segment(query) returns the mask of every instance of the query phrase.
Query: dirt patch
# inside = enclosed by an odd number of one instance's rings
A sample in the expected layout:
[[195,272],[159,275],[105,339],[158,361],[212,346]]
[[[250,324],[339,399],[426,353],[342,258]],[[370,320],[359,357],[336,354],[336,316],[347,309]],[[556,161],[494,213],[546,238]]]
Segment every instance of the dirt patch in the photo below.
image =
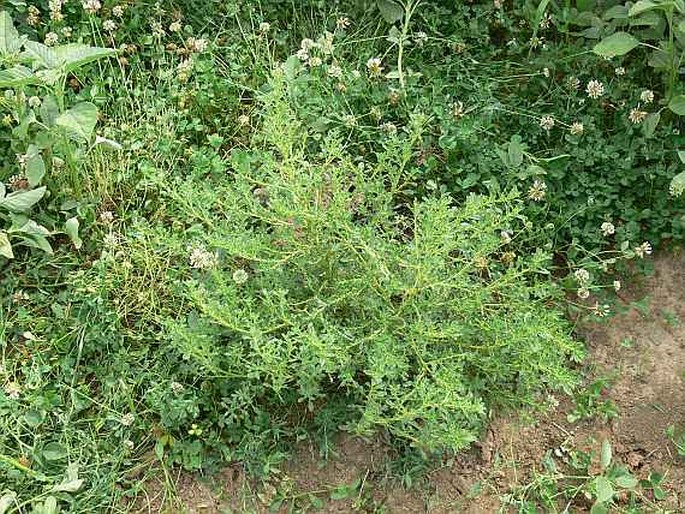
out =
[[[618,416],[607,422],[600,419],[570,423],[566,416],[574,409],[571,401],[565,401],[556,409],[532,424],[513,416],[494,420],[479,444],[429,474],[425,482],[409,489],[388,478],[387,465],[391,457],[388,448],[379,443],[344,437],[325,463],[315,447],[303,446],[275,480],[257,485],[247,480],[238,468],[230,468],[209,482],[183,475],[176,485],[178,505],[171,512],[207,513],[230,512],[284,512],[293,505],[298,511],[314,510],[325,513],[373,512],[406,513],[489,513],[507,510],[500,500],[516,488],[527,484],[541,471],[544,454],[565,459],[570,449],[598,451],[603,439],[611,442],[615,461],[624,464],[638,479],[645,479],[651,471],[666,474],[664,485],[667,495],[659,506],[678,512],[685,512],[685,460],[677,457],[665,431],[670,425],[685,426],[685,258],[666,257],[655,260],[655,273],[639,287],[622,293],[626,312],[610,318],[606,322],[582,329],[581,334],[588,342],[594,376],[613,376],[609,393],[600,400],[610,399],[618,409]],[[572,512],[587,512],[590,504],[580,496],[570,508]],[[637,300],[641,309],[631,307]]]

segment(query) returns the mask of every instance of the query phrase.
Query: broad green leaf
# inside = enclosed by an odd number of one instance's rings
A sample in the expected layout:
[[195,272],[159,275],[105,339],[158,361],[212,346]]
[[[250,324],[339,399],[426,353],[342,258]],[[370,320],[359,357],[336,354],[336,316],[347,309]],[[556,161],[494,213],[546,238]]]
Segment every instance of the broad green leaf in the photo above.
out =
[[31,84],[35,84],[39,82],[39,80],[29,68],[21,65],[17,65],[7,69],[0,70],[0,88],[11,88],[20,87]]
[[[6,232],[2,231],[0,234],[0,254],[8,259],[13,259],[14,257],[11,244],[8,237]],[[1,513],[1,508],[0,511]]]
[[42,455],[46,460],[51,461],[56,461],[64,459],[67,455],[67,453],[63,446],[59,443],[55,442],[51,442],[46,444],[42,451]]
[[16,493],[10,490],[9,492],[0,497],[0,514],[5,514],[12,506],[16,504],[17,498]]
[[602,18],[608,21],[614,19],[627,19],[629,15],[628,8],[622,5],[619,5],[612,7],[603,13]]
[[77,479],[59,484],[53,487],[49,492],[77,492],[82,486],[85,480],[81,479]]
[[685,95],[681,94],[672,98],[668,105],[668,107],[671,111],[680,116],[685,116]]
[[97,47],[93,47],[77,43],[57,46],[53,50],[55,61],[58,66],[63,66],[66,72],[72,72],[84,65],[102,58],[111,56],[117,54],[116,50],[108,48]]
[[64,113],[57,117],[55,121],[56,125],[63,127],[71,138],[83,142],[88,142],[92,136],[97,120],[97,107],[93,104],[89,102],[83,102],[76,105]]
[[645,119],[643,123],[643,129],[645,137],[650,138],[653,136],[660,120],[660,113],[656,112],[657,113],[649,113]]
[[20,213],[28,211],[35,204],[42,199],[46,191],[46,187],[44,186],[39,188],[27,191],[20,191],[14,192],[1,199],[0,200],[0,207],[11,212]]
[[681,162],[681,163],[685,164],[685,150],[678,150],[677,154]]
[[631,7],[629,11],[629,16],[637,16],[643,13],[660,7],[658,3],[652,0],[640,0]]
[[58,508],[57,499],[53,496],[48,496],[45,501],[43,505],[42,512],[41,514],[58,514]]
[[636,487],[638,483],[637,479],[631,475],[626,474],[618,477],[613,482],[619,487],[626,489],[632,489]]
[[2,11],[0,14],[0,54],[7,56],[17,53],[20,49],[23,43],[23,40],[14,26],[12,19],[8,12]]
[[666,494],[664,490],[661,486],[657,485],[655,486],[654,486],[652,490],[653,490],[654,498],[657,500],[664,500],[666,496]]
[[402,6],[398,3],[393,0],[377,0],[377,5],[381,15],[388,24],[393,24],[403,19],[404,14],[404,10]]
[[30,145],[27,154],[26,167],[25,174],[31,187],[35,187],[39,185],[46,172],[45,164],[42,156],[39,150],[35,145]]
[[72,217],[66,221],[65,226],[65,231],[70,238],[72,242],[77,250],[81,248],[83,243],[79,235],[79,223],[78,218]]
[[600,462],[602,469],[606,469],[610,466],[612,459],[612,450],[611,445],[609,441],[605,439],[602,444],[601,451]]
[[601,56],[610,57],[625,55],[639,45],[639,41],[633,36],[625,32],[617,32],[600,41],[593,49],[593,52]]
[[603,503],[597,502],[596,503],[595,502],[591,508],[590,513],[591,514],[608,514],[609,510],[608,509]]
[[29,220],[19,228],[10,232],[17,234],[22,245],[37,248],[49,254],[54,253],[46,237],[50,234],[49,230],[33,221],[34,220]]
[[31,60],[34,64],[34,69],[47,68],[55,68],[58,63],[53,49],[41,43],[33,41],[27,41],[24,46],[24,52],[22,52],[22,56]]
[[57,117],[59,116],[59,109],[56,98],[52,95],[44,97],[41,105],[39,109],[39,113],[41,121],[48,126],[51,127],[55,125]]
[[685,171],[683,171],[672,178],[669,189],[671,195],[675,197],[681,197],[685,191]]
[[507,154],[509,165],[513,167],[517,167],[521,165],[523,161],[523,149],[519,138],[512,138],[508,145]]
[[614,490],[612,484],[605,476],[600,476],[595,479],[595,483],[597,498],[597,502],[601,503],[605,503],[609,501],[613,498],[614,494]]

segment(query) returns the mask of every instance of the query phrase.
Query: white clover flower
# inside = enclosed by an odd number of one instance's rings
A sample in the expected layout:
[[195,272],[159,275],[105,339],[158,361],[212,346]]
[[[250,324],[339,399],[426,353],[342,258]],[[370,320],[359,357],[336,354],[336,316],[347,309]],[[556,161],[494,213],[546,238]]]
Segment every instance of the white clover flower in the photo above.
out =
[[643,258],[647,255],[651,255],[653,250],[651,244],[646,241],[634,249],[636,254],[639,258]]
[[357,120],[355,116],[351,114],[346,114],[348,115],[343,116],[343,121],[346,127],[349,128],[353,128],[357,126]]
[[182,25],[180,21],[176,20],[169,25],[169,31],[173,33],[177,33],[181,31],[182,29]]
[[546,12],[543,16],[539,23],[539,27],[544,30],[544,29],[548,29],[551,26],[552,18],[550,14]]
[[239,285],[244,284],[249,279],[249,275],[248,274],[244,269],[240,268],[236,270],[235,270],[233,274],[232,273],[232,278],[235,283]]
[[21,387],[15,382],[10,382],[4,386],[4,390],[8,397],[13,400],[18,400],[20,396],[21,392]]
[[343,71],[341,67],[337,65],[333,64],[328,67],[327,74],[331,77],[340,79],[343,75]]
[[580,80],[577,77],[573,76],[569,76],[567,80],[567,86],[572,90],[576,90],[580,89],[581,84]]
[[582,135],[584,132],[584,127],[583,123],[577,122],[573,122],[570,127],[570,131],[571,135],[578,136]]
[[503,244],[507,244],[511,243],[512,239],[511,237],[511,233],[505,230],[500,232],[500,238]]
[[590,274],[587,270],[583,268],[580,268],[574,272],[574,276],[579,283],[584,284],[590,281]]
[[398,130],[396,125],[392,123],[388,122],[386,122],[381,125],[380,129],[385,133],[390,136],[394,136],[397,134]]
[[198,246],[191,250],[189,257],[189,262],[191,267],[197,269],[211,269],[217,266],[218,262],[218,258],[215,252],[210,252],[203,246]]
[[616,76],[624,76],[626,72],[625,68],[623,67],[616,67],[614,71]]
[[188,45],[194,52],[198,53],[202,53],[206,51],[209,45],[208,41],[203,38],[189,38],[190,45]]
[[185,387],[180,383],[175,381],[171,381],[170,387],[173,393],[177,395],[184,391]]
[[610,306],[605,304],[601,305],[597,302],[594,306],[592,310],[595,316],[600,317],[605,317],[609,315],[610,313]]
[[334,34],[329,32],[325,32],[317,41],[318,48],[326,55],[331,55],[334,51]]
[[103,29],[109,32],[113,32],[117,30],[117,25],[115,21],[110,19],[103,21]]
[[27,21],[28,25],[35,27],[40,23],[40,12],[38,8],[32,5],[27,8],[28,15],[27,16]]
[[53,46],[58,43],[59,37],[55,32],[54,32],[48,32],[45,36],[44,42],[46,46]]
[[308,51],[302,48],[297,51],[296,55],[300,61],[305,62],[309,61],[310,57]]
[[320,67],[323,63],[322,59],[318,56],[314,56],[309,59],[308,64],[309,66],[313,68]]
[[124,426],[128,427],[132,425],[134,423],[135,419],[135,415],[132,413],[127,413],[120,419],[120,423]]
[[119,245],[121,241],[120,237],[117,233],[110,232],[104,236],[103,241],[103,245],[108,249],[112,249]]
[[134,442],[129,439],[126,439],[124,442],[125,447],[130,451],[134,449],[135,445]]
[[528,191],[528,198],[536,202],[542,201],[546,197],[547,187],[546,183],[540,180],[536,179],[531,186]]
[[593,99],[599,98],[605,94],[605,88],[602,82],[596,80],[592,80],[587,83],[586,89],[587,96]]
[[118,18],[122,18],[124,13],[124,6],[121,5],[117,5],[112,8],[112,15]]
[[99,218],[101,222],[108,225],[112,223],[114,219],[114,215],[111,211],[107,210],[100,212]]
[[577,293],[578,298],[583,299],[583,300],[588,298],[590,294],[589,288],[585,287],[578,288],[576,295]]
[[348,17],[342,16],[336,20],[336,28],[339,30],[343,31],[350,27],[351,23],[351,21]]
[[301,40],[300,49],[307,53],[316,46],[316,44],[312,39],[308,38],[305,38]]
[[102,7],[100,0],[85,0],[81,3],[83,8],[87,13],[92,15],[97,13]]
[[613,223],[609,222],[603,222],[600,227],[601,232],[603,236],[607,237],[611,235],[615,234],[615,227]]
[[648,113],[639,109],[639,107],[631,110],[628,116],[630,122],[634,124],[638,124],[642,123],[645,119]]
[[250,118],[248,115],[244,114],[243,114],[239,116],[237,120],[240,125],[245,126],[249,124],[250,122]]
[[462,118],[465,114],[465,110],[463,102],[459,101],[455,101],[454,103],[453,101],[451,108],[452,116],[457,119],[458,119]]
[[380,58],[375,57],[369,59],[366,64],[367,69],[371,77],[376,78],[381,76],[384,69],[382,66],[382,62]]
[[426,32],[420,31],[416,33],[415,33],[413,37],[413,40],[417,47],[423,47],[428,40],[428,36]]
[[264,34],[268,33],[271,29],[271,24],[267,22],[261,22],[259,26],[259,32],[263,34]]
[[73,30],[70,26],[66,26],[61,29],[62,36],[63,35],[66,39],[71,38],[72,34],[73,34]]
[[619,292],[621,289],[622,285],[620,281],[618,280],[614,280],[613,283],[613,287],[615,291],[615,292]]
[[28,105],[33,108],[37,108],[38,107],[42,104],[42,100],[37,96],[31,96],[28,100]]
[[649,104],[653,102],[655,98],[654,92],[650,90],[645,90],[641,92],[640,96],[640,100],[646,104]]
[[540,127],[549,132],[555,125],[555,121],[553,117],[546,115],[541,118],[539,122]]

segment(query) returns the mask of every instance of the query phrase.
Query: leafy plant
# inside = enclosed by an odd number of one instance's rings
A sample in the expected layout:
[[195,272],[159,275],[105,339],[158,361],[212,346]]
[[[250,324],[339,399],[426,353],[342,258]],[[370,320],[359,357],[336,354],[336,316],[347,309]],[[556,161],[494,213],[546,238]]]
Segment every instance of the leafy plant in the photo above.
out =
[[[47,238],[52,232],[29,217],[33,206],[46,196],[48,189],[42,183],[56,184],[53,174],[63,168],[74,170],[92,141],[97,118],[97,107],[89,102],[80,102],[70,106],[65,89],[67,78],[86,64],[113,54],[111,49],[90,47],[82,44],[71,44],[49,47],[19,35],[8,12],[4,11],[0,13],[0,58],[4,66],[0,73],[0,88],[5,88],[5,99],[1,106],[6,113],[3,121],[9,153],[18,155],[15,162],[7,162],[6,170],[15,170],[15,174],[8,182],[14,192],[8,194],[4,185],[0,184],[0,218],[4,225],[0,232],[0,255],[10,259],[14,257],[13,243],[38,248],[51,254],[52,250]],[[64,230],[77,248],[82,244],[78,236],[78,219],[73,217],[65,221]]]

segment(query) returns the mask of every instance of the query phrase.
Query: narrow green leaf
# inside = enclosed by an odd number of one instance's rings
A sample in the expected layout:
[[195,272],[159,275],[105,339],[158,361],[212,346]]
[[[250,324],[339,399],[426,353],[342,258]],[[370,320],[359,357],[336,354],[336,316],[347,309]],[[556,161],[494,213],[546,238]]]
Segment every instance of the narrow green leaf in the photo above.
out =
[[64,113],[57,117],[55,121],[56,125],[63,127],[71,138],[83,142],[87,142],[91,139],[97,120],[97,107],[93,104],[89,102],[83,102],[76,105]]
[[72,242],[77,250],[81,248],[83,243],[79,235],[79,227],[80,225],[78,220],[75,216],[66,221],[65,226],[65,231],[70,238]]
[[606,469],[610,466],[612,459],[612,450],[611,445],[609,441],[605,439],[602,444],[601,451],[600,461],[602,469]]
[[625,55],[639,45],[639,41],[633,36],[625,32],[617,32],[600,41],[593,49],[593,52],[604,57],[611,57]]
[[10,88],[19,87],[31,84],[35,84],[40,82],[38,78],[29,68],[21,65],[17,65],[4,70],[0,70],[0,88]]
[[0,208],[3,208],[11,212],[20,213],[28,211],[35,204],[42,199],[46,191],[46,187],[42,187],[27,191],[18,191],[10,194],[0,200]]
[[668,107],[671,111],[680,116],[685,116],[685,95],[681,94],[672,98],[668,105]]
[[0,14],[0,54],[7,56],[17,53],[20,49],[23,43],[23,41],[18,32],[14,26],[12,19],[8,12],[2,11]]
[[[8,237],[6,232],[2,231],[0,234],[0,255],[1,255],[8,259],[13,259],[14,257],[11,244]],[[0,509],[0,512],[2,512],[2,509]],[[1,500],[0,503],[1,506]]]

